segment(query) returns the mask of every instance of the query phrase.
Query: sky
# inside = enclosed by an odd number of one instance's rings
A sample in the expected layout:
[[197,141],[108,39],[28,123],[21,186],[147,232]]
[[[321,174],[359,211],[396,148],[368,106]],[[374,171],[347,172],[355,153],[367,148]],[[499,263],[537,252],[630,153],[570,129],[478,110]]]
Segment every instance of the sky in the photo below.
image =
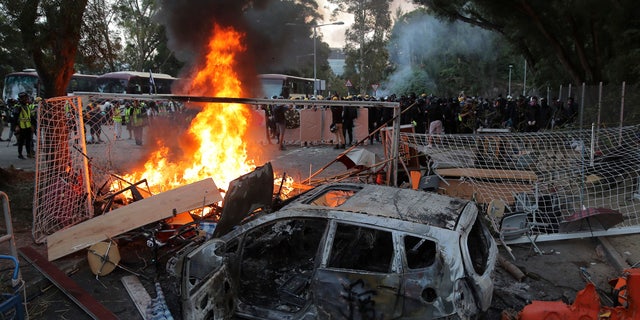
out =
[[[337,25],[318,28],[318,33],[323,35],[322,40],[328,43],[331,48],[340,48],[344,47],[345,38],[344,34],[346,30],[353,22],[353,15],[349,14],[343,14],[335,21],[341,21],[345,23],[344,25]],[[393,0],[390,9],[391,15],[394,16],[397,8],[401,8],[403,12],[407,13],[419,7],[409,0]],[[330,16],[331,12],[335,6],[335,5],[329,3],[325,0],[318,0],[318,5],[324,16],[324,21],[319,23],[331,23]]]

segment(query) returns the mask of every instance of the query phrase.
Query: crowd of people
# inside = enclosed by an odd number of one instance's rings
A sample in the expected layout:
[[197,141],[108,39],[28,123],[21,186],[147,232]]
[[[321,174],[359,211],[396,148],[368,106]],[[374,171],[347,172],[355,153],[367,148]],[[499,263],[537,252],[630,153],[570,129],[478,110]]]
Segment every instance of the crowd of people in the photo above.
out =
[[[398,97],[393,95],[379,99],[367,96],[351,96],[342,99],[347,100],[357,100],[366,101],[375,100],[399,102],[402,111],[401,124],[413,124],[417,133],[472,133],[482,128],[498,128],[516,132],[533,132],[541,130],[548,130],[573,123],[577,115],[578,107],[573,98],[569,97],[566,103],[554,97],[550,104],[545,97],[529,96],[520,96],[516,98],[499,96],[493,99],[478,97],[468,97],[463,94],[452,98],[445,98],[423,94],[419,96],[415,94],[409,94]],[[388,122],[392,117],[392,110],[388,109],[372,108],[369,112],[369,123],[375,126]]]
[[[86,130],[86,143],[91,144],[102,143],[106,140],[118,140],[123,139],[123,130],[129,132],[128,139],[134,139],[137,146],[143,144],[143,128],[148,125],[153,118],[164,116],[170,117],[174,114],[180,113],[184,110],[184,106],[177,102],[166,100],[161,101],[130,99],[115,100],[102,99],[98,100],[89,100],[86,107],[83,111],[83,119]],[[41,98],[37,97],[33,99],[25,92],[21,92],[17,99],[9,99],[4,103],[0,104],[0,141],[6,141],[10,144],[14,140],[13,146],[17,146],[19,159],[33,158],[35,154],[37,115]],[[106,137],[102,130],[104,125],[113,125],[114,131],[114,137]],[[66,117],[70,120],[75,117],[73,108],[66,106],[65,111]],[[74,122],[69,122],[70,129],[75,126]],[[4,134],[6,127],[9,134]]]
[[[496,128],[519,132],[532,132],[551,129],[572,124],[575,120],[579,108],[571,96],[564,102],[554,97],[550,103],[546,98],[533,96],[505,97],[501,95],[495,98],[469,97],[461,93],[458,97],[444,98],[425,94],[417,95],[412,93],[398,97],[394,94],[383,98],[377,98],[367,95],[356,95],[341,97],[335,94],[325,99],[348,101],[376,101],[399,102],[401,109],[401,125],[412,124],[416,133],[440,134],[471,133],[483,128]],[[136,145],[143,145],[143,129],[154,117],[172,117],[185,111],[184,104],[169,100],[148,100],[128,99],[112,100],[102,99],[89,102],[84,112],[84,123],[88,128],[87,143],[103,143],[102,125],[114,125],[114,140],[123,139],[123,130],[128,132],[128,139],[135,139]],[[33,100],[24,92],[19,94],[18,100],[9,100],[0,110],[4,109],[5,118],[9,123],[9,132],[6,139],[3,134],[5,126],[0,116],[0,141],[10,140],[15,134],[19,158],[34,157],[33,134],[35,132],[37,107],[40,99]],[[331,132],[335,134],[334,149],[344,149],[355,142],[353,132],[354,123],[359,114],[357,106],[331,106]],[[290,110],[301,108],[294,105],[274,104],[259,107],[266,113],[266,136],[269,144],[275,138],[281,150],[285,149],[284,134],[288,125]],[[375,130],[382,126],[390,126],[394,111],[390,108],[374,107],[368,109],[368,117],[369,143],[380,142],[380,134]],[[275,95],[272,99],[285,99]]]
[[[0,107],[0,141],[6,141],[11,142],[13,135],[16,139],[15,145],[18,149],[18,158],[22,159],[31,158],[35,157],[34,141],[33,136],[35,132],[37,121],[36,122],[37,103],[42,99],[38,98],[33,102],[26,92],[20,92],[17,100],[11,99]],[[2,114],[5,114],[4,118],[8,121],[9,127],[9,131],[7,139],[2,138],[5,126]],[[23,151],[26,151],[26,158]]]
[[[423,94],[419,95],[411,94],[398,96],[394,94],[381,98],[377,98],[366,95],[352,95],[343,97],[333,95],[325,99],[347,101],[375,101],[398,102],[401,108],[401,125],[413,125],[416,133],[442,134],[473,133],[481,129],[503,129],[510,132],[532,132],[562,127],[574,123],[579,109],[573,98],[569,97],[566,102],[554,97],[549,103],[545,97],[529,96],[512,97],[499,95],[493,99],[467,96],[462,93],[457,97],[446,98]],[[343,149],[353,143],[353,130],[354,120],[358,115],[358,108],[349,106],[331,106],[331,130],[335,135],[335,148]],[[390,108],[373,107],[368,110],[369,143],[380,142],[380,137],[376,129],[383,125],[390,126],[394,111]],[[267,139],[271,144],[271,140],[283,132],[275,126],[275,110],[283,110],[284,106],[261,106],[267,114]],[[281,139],[277,139],[283,150],[284,148]],[[284,124],[284,116],[277,118]],[[294,105],[288,109],[302,108]]]

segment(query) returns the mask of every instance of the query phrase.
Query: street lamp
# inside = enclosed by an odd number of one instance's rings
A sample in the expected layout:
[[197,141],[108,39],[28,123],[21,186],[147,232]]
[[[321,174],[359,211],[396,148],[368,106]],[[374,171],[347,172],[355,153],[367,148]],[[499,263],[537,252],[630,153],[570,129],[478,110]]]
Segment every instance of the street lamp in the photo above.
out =
[[508,89],[508,96],[511,96],[511,78],[513,65],[511,64],[509,64],[509,72]]
[[[317,31],[316,29],[320,27],[332,25],[344,25],[344,22],[340,21],[336,22],[323,24],[317,24],[311,25],[309,26],[313,28],[313,54],[314,60],[313,75],[314,79],[313,84],[314,88],[313,93],[314,93],[314,97],[317,97],[317,91],[318,87],[317,80],[317,64],[316,45]],[[290,23],[286,23],[286,25],[302,25],[300,24]]]

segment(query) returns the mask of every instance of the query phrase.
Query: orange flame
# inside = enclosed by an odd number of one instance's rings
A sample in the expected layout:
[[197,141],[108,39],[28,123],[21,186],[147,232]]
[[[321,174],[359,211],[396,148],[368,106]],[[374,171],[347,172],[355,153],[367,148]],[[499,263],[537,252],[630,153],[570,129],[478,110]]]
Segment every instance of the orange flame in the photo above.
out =
[[[149,157],[141,171],[124,176],[128,181],[139,181],[145,177],[154,193],[166,190],[211,177],[220,188],[227,189],[230,181],[255,169],[255,164],[247,155],[247,146],[243,139],[251,122],[251,109],[245,105],[231,104],[207,103],[192,121],[182,140],[191,142],[196,146],[194,150],[187,150],[177,159],[163,141],[156,141],[158,147]],[[188,89],[191,94],[219,97],[244,97],[242,84],[236,71],[238,56],[247,49],[242,43],[245,36],[232,28],[215,25],[212,36],[208,44],[208,52],[203,66],[195,72]]]

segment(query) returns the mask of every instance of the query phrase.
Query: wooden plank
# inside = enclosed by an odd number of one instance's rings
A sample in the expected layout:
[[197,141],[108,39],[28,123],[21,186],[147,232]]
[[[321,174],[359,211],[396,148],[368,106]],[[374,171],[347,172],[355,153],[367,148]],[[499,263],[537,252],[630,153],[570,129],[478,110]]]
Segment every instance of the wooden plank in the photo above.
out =
[[475,168],[443,168],[441,169],[436,169],[436,174],[445,177],[468,177],[473,178],[496,179],[510,179],[514,180],[537,181],[537,176],[533,171],[515,170],[489,169]]
[[174,212],[180,213],[199,208],[223,200],[213,180],[209,178],[204,180],[161,193],[132,203],[114,210],[103,215],[96,217],[55,233],[47,237],[48,260],[52,261],[66,255],[90,246],[99,242],[153,222],[172,217]]
[[121,278],[121,281],[135,305],[143,319],[147,320],[146,310],[151,301],[151,298],[149,294],[141,283],[137,276],[133,275],[129,275]]
[[446,179],[448,183],[440,182],[439,185],[439,193],[445,194],[451,196],[469,200],[473,199],[475,194],[475,200],[479,203],[485,204],[495,199],[500,199],[509,204],[515,203],[513,193],[527,192],[531,192],[533,188],[533,185],[504,182],[490,182],[476,181],[472,183],[471,182],[457,179]]
[[31,247],[27,246],[19,248],[20,254],[39,271],[75,303],[94,319],[120,319],[93,297],[53,264]]

